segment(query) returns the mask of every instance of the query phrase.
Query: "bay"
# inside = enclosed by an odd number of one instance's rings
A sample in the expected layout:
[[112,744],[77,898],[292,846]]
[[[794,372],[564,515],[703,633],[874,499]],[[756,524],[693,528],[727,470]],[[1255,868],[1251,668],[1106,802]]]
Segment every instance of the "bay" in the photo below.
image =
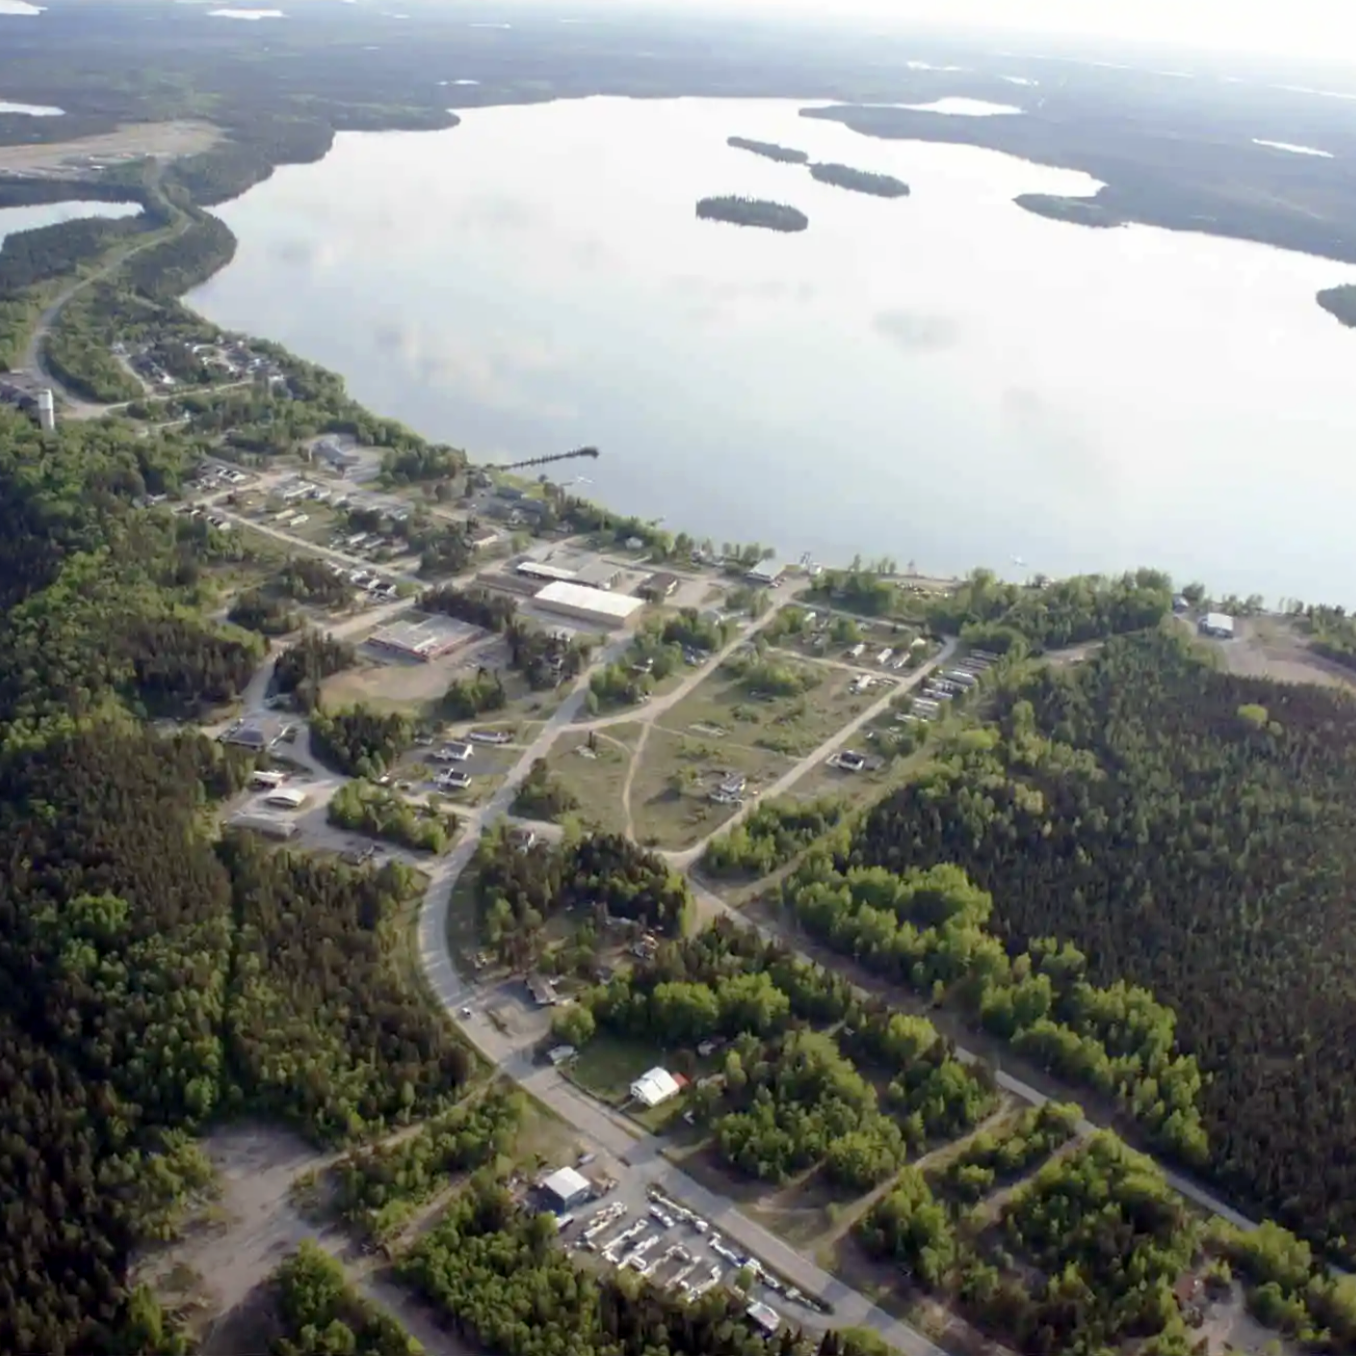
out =
[[[342,134],[322,163],[286,168],[220,211],[241,241],[235,260],[188,301],[215,322],[272,338],[344,375],[358,400],[483,459],[514,460],[593,443],[603,450],[582,490],[607,503],[720,541],[754,539],[834,564],[861,552],[948,573],[979,565],[1059,574],[1156,564],[1220,590],[1343,601],[1353,554],[1349,504],[1356,492],[1356,402],[1350,401],[1356,339],[1314,304],[1315,290],[1356,279],[1356,269],[1252,244],[1137,227],[1098,232],[1030,215],[1011,201],[1018,193],[1094,193],[1095,181],[972,147],[870,140],[831,122],[800,119],[795,101],[597,99],[465,111],[462,126],[439,133]],[[807,171],[727,147],[729,134],[770,141],[910,183],[912,197],[885,201],[813,181]],[[776,199],[808,213],[810,229],[792,236],[694,219],[697,198],[728,193]]]
[[6,208],[0,208],[0,246],[8,235],[83,218],[97,218],[114,219],[135,215],[143,209],[136,203],[113,203],[98,201],[67,201],[58,203]]

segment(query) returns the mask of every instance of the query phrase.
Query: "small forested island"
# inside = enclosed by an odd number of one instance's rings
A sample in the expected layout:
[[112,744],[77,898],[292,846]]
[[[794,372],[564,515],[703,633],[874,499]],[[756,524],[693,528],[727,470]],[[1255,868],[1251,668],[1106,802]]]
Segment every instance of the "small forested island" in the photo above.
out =
[[697,204],[696,213],[700,219],[723,221],[742,226],[753,226],[783,232],[797,232],[806,230],[810,221],[805,214],[788,205],[775,202],[732,195],[702,198]]
[[1346,326],[1356,328],[1356,285],[1348,284],[1325,289],[1317,293],[1318,304]]
[[1027,211],[1052,219],[1097,228],[1110,228],[1126,224],[1125,220],[1105,204],[1100,193],[1093,197],[1066,196],[1043,194],[1023,194],[1016,197],[1013,202]]
[[895,198],[908,196],[910,192],[909,186],[893,176],[859,170],[845,165],[833,163],[815,163],[810,165],[811,176],[819,181],[853,191],[885,198]]
[[781,163],[804,164],[809,163],[809,156],[806,152],[772,143],[765,142],[737,136],[732,136],[727,139],[727,144],[731,147],[744,150]]

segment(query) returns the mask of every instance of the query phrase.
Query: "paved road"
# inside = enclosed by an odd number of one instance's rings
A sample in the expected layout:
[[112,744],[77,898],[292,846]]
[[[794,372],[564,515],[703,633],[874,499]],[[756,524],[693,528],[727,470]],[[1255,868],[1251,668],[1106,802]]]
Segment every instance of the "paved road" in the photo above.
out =
[[[1154,1158],[1169,1184],[1184,1197],[1202,1208],[1219,1216],[1241,1230],[1253,1230],[1257,1224],[1223,1200],[1198,1181]],[[774,924],[757,923],[739,910],[735,909],[699,880],[689,876],[689,886],[702,903],[707,914],[719,914],[742,926],[754,929],[764,940],[780,942],[799,952],[794,935]],[[998,1067],[994,1072],[997,1085],[1005,1091],[1035,1106],[1040,1106],[1053,1099],[1035,1087]],[[957,1045],[955,1052],[957,1058],[966,1063],[984,1062],[983,1056],[972,1050]],[[1078,1133],[1085,1136],[1105,1128],[1085,1118],[1079,1122]],[[1077,1098],[1077,1089],[1070,1089],[1066,1096]]]
[[79,419],[97,417],[106,412],[108,407],[84,401],[70,393],[49,369],[45,357],[45,342],[62,310],[79,292],[113,274],[135,255],[175,237],[188,227],[188,218],[183,218],[168,238],[157,233],[143,242],[122,253],[102,267],[64,289],[41,314],[22,357],[21,368],[38,374],[66,404],[65,417]]
[[687,850],[662,854],[674,865],[686,868],[698,861],[712,838],[733,829],[749,815],[760,801],[766,801],[784,794],[800,779],[842,749],[868,723],[883,714],[897,698],[919,685],[940,665],[947,661],[956,648],[956,640],[947,640],[938,655],[900,682],[893,683],[884,695],[792,767],[755,799],[747,800],[732,817]]
[[[395,570],[388,565],[375,565],[369,560],[299,538],[268,523],[240,514],[219,501],[234,491],[226,491],[215,499],[201,501],[210,512],[239,526],[283,542],[294,550],[321,557],[349,571],[360,568],[370,573],[376,572],[401,582],[417,585],[422,589],[429,587],[429,581],[412,574]],[[408,599],[401,605],[407,609],[413,605],[413,601]]]
[[[944,1356],[943,1350],[911,1327],[885,1313],[866,1298],[835,1279],[770,1232],[738,1212],[730,1200],[715,1195],[660,1156],[660,1141],[637,1131],[614,1111],[584,1094],[552,1068],[533,1064],[531,1052],[520,1048],[489,1021],[474,986],[458,973],[447,940],[448,913],[454,885],[474,855],[481,827],[506,814],[534,759],[545,756],[558,736],[574,722],[585,701],[590,674],[623,652],[629,640],[616,641],[580,678],[571,693],[515,764],[492,799],[473,813],[462,840],[437,866],[420,915],[419,940],[422,963],[431,989],[484,1056],[611,1155],[641,1171],[644,1177],[708,1217],[748,1252],[763,1259],[807,1293],[822,1295],[835,1305],[834,1323],[869,1325],[906,1356]],[[745,639],[772,620],[770,613],[742,637],[737,638],[664,698],[656,699],[642,715],[651,716],[680,700]],[[795,1309],[796,1322],[817,1326],[809,1311]],[[590,728],[615,721],[587,722]],[[624,719],[636,720],[636,712],[628,712]]]

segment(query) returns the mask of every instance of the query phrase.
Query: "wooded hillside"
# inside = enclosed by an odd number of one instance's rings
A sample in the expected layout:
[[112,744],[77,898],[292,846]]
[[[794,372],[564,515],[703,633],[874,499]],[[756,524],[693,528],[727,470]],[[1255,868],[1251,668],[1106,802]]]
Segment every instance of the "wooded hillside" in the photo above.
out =
[[850,849],[854,866],[896,869],[955,862],[994,897],[990,927],[1014,949],[1046,934],[1069,940],[1084,952],[1091,982],[1142,984],[1177,1013],[1177,1038],[1206,1074],[1198,1099],[1209,1144],[1207,1170],[1230,1191],[1308,1235],[1349,1250],[1356,1239],[1356,1163],[1349,1151],[1356,1117],[1356,1012],[1351,986],[1356,947],[1356,704],[1330,688],[1279,685],[1218,672],[1200,662],[1177,634],[1150,633],[1110,642],[1099,656],[1073,671],[1044,670],[1017,690],[997,694],[997,728],[974,738],[925,778],[879,805]]

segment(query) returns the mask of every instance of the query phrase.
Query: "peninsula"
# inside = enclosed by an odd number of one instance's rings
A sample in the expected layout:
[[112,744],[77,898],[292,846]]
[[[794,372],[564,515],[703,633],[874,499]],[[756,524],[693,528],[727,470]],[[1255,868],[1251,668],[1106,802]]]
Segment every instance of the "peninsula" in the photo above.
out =
[[1317,293],[1318,304],[1346,326],[1356,328],[1356,285],[1348,284],[1325,289]]
[[783,163],[804,164],[809,163],[809,156],[806,152],[772,143],[735,136],[727,138],[727,145],[735,148],[745,150],[768,159]]
[[859,170],[845,165],[834,163],[814,163],[809,166],[811,175],[816,180],[852,191],[885,198],[896,198],[908,196],[910,192],[909,186],[893,176]]
[[700,219],[722,221],[743,226],[752,226],[787,233],[803,231],[809,226],[808,216],[791,206],[770,201],[731,195],[700,199],[695,212]]

